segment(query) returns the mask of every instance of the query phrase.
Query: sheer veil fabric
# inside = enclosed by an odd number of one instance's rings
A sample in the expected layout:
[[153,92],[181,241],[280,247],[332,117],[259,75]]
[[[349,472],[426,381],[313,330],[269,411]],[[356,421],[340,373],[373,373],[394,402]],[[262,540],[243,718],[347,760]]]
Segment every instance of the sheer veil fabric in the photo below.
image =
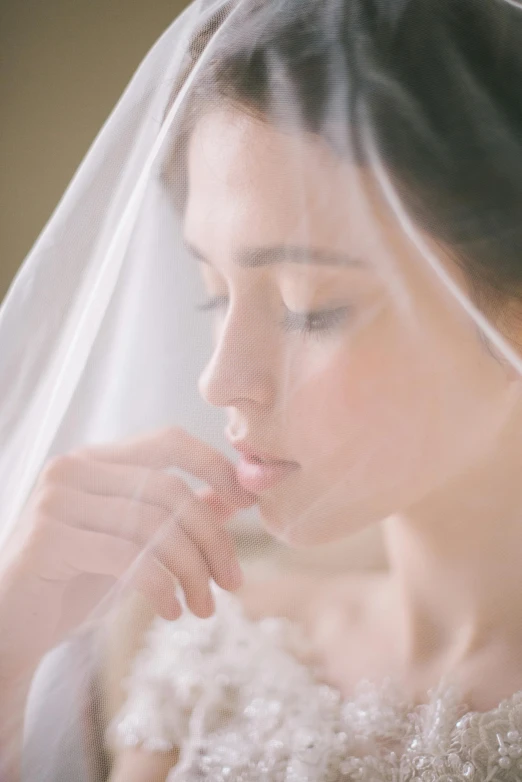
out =
[[[0,550],[5,560],[20,550],[36,519],[57,558],[67,534],[83,555],[67,554],[55,572],[40,568],[43,601],[51,582],[60,581],[59,643],[39,671],[27,713],[26,779],[104,778],[108,745],[134,735],[134,746],[169,752],[179,738],[195,749],[196,720],[183,728],[163,697],[164,720],[151,737],[133,711],[106,733],[100,669],[106,629],[133,590],[140,592],[158,619],[131,698],[145,714],[160,710],[142,694],[171,669],[206,677],[185,700],[186,713],[202,701],[222,705],[214,686],[225,659],[235,659],[235,685],[244,695],[248,679],[268,686],[262,670],[238,648],[290,641],[283,627],[245,630],[229,601],[233,552],[221,514],[232,507],[252,548],[259,526],[289,551],[320,547],[381,523],[386,531],[391,578],[380,629],[372,625],[371,639],[390,638],[389,672],[436,687],[441,674],[460,685],[468,701],[484,713],[522,689],[522,624],[516,624],[516,593],[522,586],[522,354],[522,8],[508,0],[196,0],[157,41],[115,107],[15,280],[0,310]],[[522,713],[513,700],[486,750],[453,738],[415,753],[411,744],[385,756],[373,732],[362,750],[345,748],[347,766],[330,752],[329,767],[283,754],[261,778],[268,721],[240,741],[250,754],[232,764],[223,732],[217,742],[235,780],[513,780],[521,778]],[[284,719],[312,703],[312,684],[267,646],[265,661]],[[225,762],[209,752],[206,773],[184,760],[184,779],[221,779]],[[373,716],[382,733],[384,707],[363,700],[367,721],[350,727],[364,735]],[[309,714],[335,732],[330,702]],[[392,740],[411,722],[395,715]],[[211,596],[219,610],[206,616],[201,601]],[[448,727],[459,709],[449,704],[441,722]],[[66,706],[51,720],[53,698]],[[211,730],[202,716],[200,738]],[[184,608],[177,618],[175,594]]]

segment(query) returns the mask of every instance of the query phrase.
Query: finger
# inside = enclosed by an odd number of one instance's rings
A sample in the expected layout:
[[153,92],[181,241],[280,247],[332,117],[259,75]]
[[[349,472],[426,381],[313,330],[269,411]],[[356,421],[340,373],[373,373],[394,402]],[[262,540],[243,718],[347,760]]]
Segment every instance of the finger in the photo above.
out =
[[[163,531],[166,524],[171,523],[183,512],[199,512],[208,524],[218,525],[218,518],[211,509],[196,498],[184,483],[180,481],[181,485],[170,506],[150,503],[124,497],[114,497],[91,494],[65,486],[53,487],[47,486],[34,496],[34,509],[37,515],[43,518],[50,518],[71,526],[121,537],[142,547],[150,542]],[[200,503],[197,507],[193,503]]]
[[193,612],[201,616],[210,616],[214,609],[214,602],[210,588],[211,573],[203,553],[185,532],[179,524],[175,524],[170,529],[168,534],[159,543],[151,545],[150,553],[170,571],[179,581],[184,593],[188,605]]
[[[62,537],[56,540],[56,551],[61,557],[61,567],[65,569],[62,578],[71,578],[79,572],[96,573],[119,577],[130,567],[140,554],[153,557],[163,564],[180,582],[191,610],[200,616],[211,616],[214,605],[209,586],[210,570],[205,557],[181,526],[179,516],[171,516],[168,524],[160,513],[161,509],[150,505],[145,508],[140,502],[134,505],[134,520],[129,505],[125,506],[125,501],[75,493],[77,500],[73,503],[67,501],[66,492],[62,491],[57,501],[63,503],[70,523],[72,516],[82,530],[96,536],[85,538],[84,544],[69,531],[77,528],[63,525]],[[91,548],[76,552],[71,550],[75,540],[78,545],[96,545],[95,554],[101,561],[91,560]],[[209,529],[219,530],[218,524],[209,524]],[[227,583],[226,577],[221,576],[224,583],[230,588],[230,576]],[[98,548],[103,542],[106,547],[102,550]],[[121,512],[124,522],[116,515]],[[117,546],[118,539],[125,545]],[[57,520],[52,525],[59,525]]]
[[[146,597],[158,615],[168,620],[173,620],[179,618],[183,612],[182,606],[176,596],[176,580],[164,565],[152,557],[141,560],[138,564],[134,572],[130,575],[129,584]],[[205,613],[204,617],[210,615]]]
[[226,581],[229,586],[236,587],[239,576],[236,564],[235,551],[228,533],[222,528],[223,514],[221,507],[216,510],[196,495],[181,481],[181,487],[170,508],[121,497],[108,497],[90,494],[68,487],[45,487],[34,498],[34,508],[38,516],[54,519],[68,525],[121,537],[141,547],[158,542],[167,535],[173,524],[178,523],[198,546],[203,548],[213,576],[220,583]]
[[[241,574],[236,563],[235,550],[227,534],[220,525],[210,519],[212,511],[187,488],[187,494],[183,503],[178,503],[179,507],[169,513],[157,506],[134,502],[121,498],[109,498],[63,489],[58,492],[52,507],[45,507],[45,516],[60,520],[65,524],[113,537],[120,537],[134,545],[133,554],[136,559],[139,551],[150,553],[160,562],[180,581],[190,607],[197,615],[208,616],[214,611],[214,604],[208,583],[211,576],[225,589],[238,588],[241,582]],[[204,553],[200,548],[201,543],[205,545],[210,553]],[[191,535],[192,527],[197,527],[197,531]],[[117,566],[116,575],[121,571]]]
[[[135,544],[139,550],[153,550],[161,561],[181,580],[186,591],[188,601],[195,612],[211,613],[213,605],[208,587],[208,579],[211,575],[223,588],[234,589],[239,587],[242,580],[233,545],[227,533],[213,516],[213,511],[201,500],[193,495],[187,487],[183,502],[178,498],[178,507],[168,512],[163,508],[122,498],[102,497],[79,492],[66,487],[53,492],[47,491],[39,506],[40,517],[53,519],[67,525],[122,538]],[[205,575],[206,583],[201,586],[199,574]]]
[[244,489],[239,483],[233,463],[221,452],[179,427],[160,430],[147,435],[120,443],[86,449],[82,452],[92,458],[105,462],[137,465],[155,470],[161,470],[176,467],[203,480],[214,487],[218,493],[228,496],[235,506],[248,507],[257,501],[256,497]]
[[42,575],[46,580],[67,581],[78,575],[86,573],[103,576],[110,576],[140,590],[151,603],[159,614],[168,619],[174,619],[182,613],[182,608],[176,597],[176,581],[166,567],[152,556],[149,552],[143,552],[132,543],[106,534],[61,525],[57,522],[49,521],[40,529],[39,542],[47,546]]
[[180,517],[178,523],[185,533],[193,542],[201,553],[212,577],[219,585],[226,589],[238,589],[242,582],[242,573],[240,568],[234,543],[227,530],[220,524],[210,523],[199,510],[199,504],[201,500],[196,499],[192,506],[193,512]]
[[[68,487],[84,492],[106,497],[126,497],[133,501],[140,501],[158,505],[170,511],[175,505],[178,496],[186,497],[188,493],[194,494],[182,478],[162,472],[136,466],[124,466],[117,464],[99,462],[76,455],[69,455],[49,464],[43,472],[34,496],[34,502],[47,506],[53,502],[53,492],[57,486],[60,491]],[[215,503],[206,505],[225,518],[238,509],[217,494],[216,489],[211,489],[211,494],[217,498]]]

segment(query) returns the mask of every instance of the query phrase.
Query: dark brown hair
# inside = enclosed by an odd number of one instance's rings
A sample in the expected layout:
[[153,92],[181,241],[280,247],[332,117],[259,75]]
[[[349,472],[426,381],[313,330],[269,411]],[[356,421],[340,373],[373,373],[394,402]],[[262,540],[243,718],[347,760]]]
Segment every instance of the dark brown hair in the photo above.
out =
[[[201,101],[228,101],[269,120],[281,121],[274,99],[279,89],[273,82],[273,62],[283,74],[298,108],[301,127],[324,136],[342,155],[343,135],[364,165],[365,159],[364,133],[369,123],[380,154],[407,207],[418,223],[448,248],[465,271],[473,288],[489,301],[522,295],[522,10],[503,0],[275,0],[236,0],[225,4],[217,15],[210,17],[192,41],[185,79],[217,30],[210,53],[187,100],[181,144],[191,135],[191,105],[200,111]],[[179,144],[175,151],[179,184],[181,151]],[[335,99],[336,124],[331,124],[332,95]],[[336,136],[335,125],[343,131]]]

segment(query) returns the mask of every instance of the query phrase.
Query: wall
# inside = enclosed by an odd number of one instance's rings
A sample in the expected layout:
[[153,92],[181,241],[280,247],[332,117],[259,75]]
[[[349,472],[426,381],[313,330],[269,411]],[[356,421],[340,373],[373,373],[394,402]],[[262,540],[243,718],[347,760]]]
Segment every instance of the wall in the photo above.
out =
[[2,56],[0,71],[0,300],[5,293],[18,267],[36,239],[93,139],[149,47],[186,4],[181,0],[14,0],[0,0],[0,49]]

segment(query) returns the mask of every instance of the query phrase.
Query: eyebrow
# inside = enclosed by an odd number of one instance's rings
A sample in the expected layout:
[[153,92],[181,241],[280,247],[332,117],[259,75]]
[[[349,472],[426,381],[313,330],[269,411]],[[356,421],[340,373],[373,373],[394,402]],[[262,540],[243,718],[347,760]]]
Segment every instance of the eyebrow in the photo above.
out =
[[[237,265],[243,268],[256,268],[281,263],[313,264],[331,266],[354,267],[362,268],[368,265],[362,260],[355,257],[319,248],[294,245],[284,245],[280,246],[272,246],[244,249],[240,251],[235,258]],[[213,265],[198,249],[188,242],[184,243],[196,259],[208,265]]]

